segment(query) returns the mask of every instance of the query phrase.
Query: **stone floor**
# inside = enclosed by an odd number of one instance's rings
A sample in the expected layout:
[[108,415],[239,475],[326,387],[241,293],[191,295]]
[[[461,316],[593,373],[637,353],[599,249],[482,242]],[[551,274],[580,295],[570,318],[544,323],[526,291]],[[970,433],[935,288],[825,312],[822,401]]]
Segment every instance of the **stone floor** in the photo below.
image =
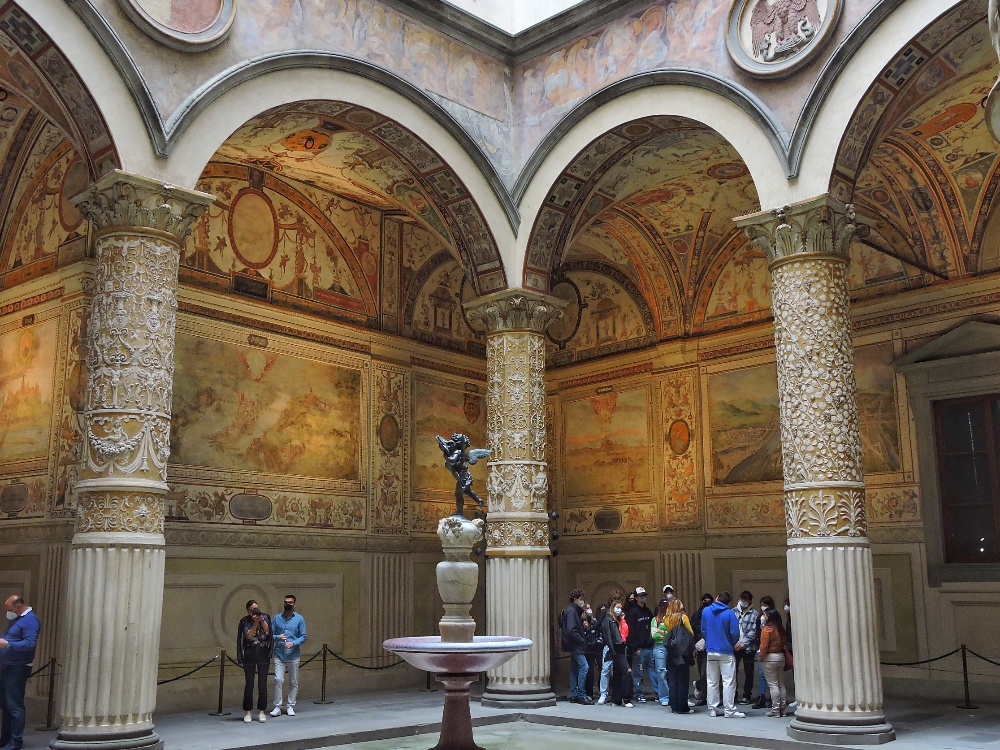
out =
[[[437,742],[443,692],[424,693],[409,689],[401,693],[343,696],[327,706],[300,699],[296,717],[269,718],[266,724],[245,724],[237,707],[229,717],[212,717],[203,712],[157,716],[157,730],[170,750],[312,750],[349,745],[364,750],[424,750]],[[597,748],[597,743],[620,742],[626,739],[609,736],[611,732],[657,739],[658,746],[668,739],[715,746],[809,750],[818,746],[791,741],[784,732],[789,719],[766,718],[763,711],[747,710],[746,720],[711,719],[703,708],[690,715],[676,715],[652,702],[629,709],[611,706],[580,706],[560,701],[555,707],[533,711],[510,711],[484,708],[474,702],[472,712],[479,744],[490,750],[544,747],[548,750]],[[1000,705],[985,705],[977,711],[959,710],[951,700],[921,702],[889,700],[886,711],[897,732],[897,741],[888,747],[894,750],[1000,750]],[[25,747],[34,750],[45,748],[55,733],[32,731],[27,733]],[[667,742],[661,746],[669,750],[680,743]],[[690,750],[710,750],[705,745]]]

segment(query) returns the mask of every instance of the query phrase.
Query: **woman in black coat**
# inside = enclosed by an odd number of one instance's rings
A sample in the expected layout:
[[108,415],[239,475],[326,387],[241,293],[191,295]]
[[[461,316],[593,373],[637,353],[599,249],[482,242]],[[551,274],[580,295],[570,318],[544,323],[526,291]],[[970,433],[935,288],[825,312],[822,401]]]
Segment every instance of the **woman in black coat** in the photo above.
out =
[[273,651],[273,635],[269,616],[261,611],[256,601],[251,599],[246,604],[247,615],[240,620],[236,646],[237,662],[243,667],[245,675],[245,685],[243,701],[244,722],[248,723],[252,722],[251,711],[253,704],[253,688],[256,677],[258,695],[257,706],[259,713],[258,719],[261,723],[266,722],[267,690],[268,669]]
[[613,704],[633,708],[631,701],[634,691],[631,668],[626,653],[625,639],[622,634],[621,629],[624,623],[624,609],[621,602],[614,602],[610,611],[604,619],[603,630],[605,644],[609,647],[608,657],[613,661],[613,669],[610,682],[609,699]]

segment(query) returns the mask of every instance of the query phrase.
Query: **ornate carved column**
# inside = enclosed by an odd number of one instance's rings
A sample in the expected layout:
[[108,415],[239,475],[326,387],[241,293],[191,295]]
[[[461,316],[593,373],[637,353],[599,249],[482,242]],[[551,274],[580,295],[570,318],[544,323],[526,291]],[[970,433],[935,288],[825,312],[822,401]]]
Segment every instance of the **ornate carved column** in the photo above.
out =
[[489,682],[481,703],[496,707],[539,707],[556,704],[550,685],[549,604],[549,537],[547,512],[545,346],[544,329],[561,315],[565,301],[525,290],[506,290],[467,303],[467,315],[487,329],[487,430],[491,453],[487,483],[488,498],[486,593],[488,634],[529,637],[534,646],[489,674]]
[[850,241],[868,230],[857,219],[853,209],[826,195],[797,204],[736,219],[751,241],[766,252],[771,270],[788,548],[787,561],[795,640],[796,717],[787,731],[794,739],[874,745],[894,738],[892,727],[885,721],[876,624],[872,555],[868,537],[849,305],[848,272]]
[[161,748],[163,743],[153,730],[164,570],[163,499],[165,494],[174,365],[177,278],[180,243],[212,197],[115,170],[77,199],[95,231],[96,283],[89,324],[88,381],[86,388],[84,466],[78,485],[78,518],[69,556],[63,652],[62,718],[60,731],[49,747],[58,750],[93,748]]

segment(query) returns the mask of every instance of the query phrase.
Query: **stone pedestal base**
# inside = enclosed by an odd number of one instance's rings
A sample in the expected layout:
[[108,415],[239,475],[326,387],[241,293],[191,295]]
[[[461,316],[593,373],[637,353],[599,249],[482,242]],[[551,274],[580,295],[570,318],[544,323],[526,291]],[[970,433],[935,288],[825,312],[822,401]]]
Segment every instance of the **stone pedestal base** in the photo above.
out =
[[487,688],[481,699],[481,705],[485,707],[507,709],[530,709],[550,707],[556,705],[556,695],[550,691],[544,692],[503,692]]
[[842,745],[878,745],[890,742],[896,739],[893,728],[889,724],[884,722],[872,725],[852,725],[813,723],[807,720],[794,719],[787,729],[788,736],[798,741],[827,744]]
[[432,750],[485,750],[474,743],[469,702],[469,693],[471,684],[479,679],[478,674],[437,674],[435,679],[445,686],[445,697],[440,740]]
[[93,733],[76,733],[64,735],[60,733],[48,746],[50,750],[164,750],[164,741],[154,732],[150,730],[127,735],[122,733],[116,733],[112,735]]

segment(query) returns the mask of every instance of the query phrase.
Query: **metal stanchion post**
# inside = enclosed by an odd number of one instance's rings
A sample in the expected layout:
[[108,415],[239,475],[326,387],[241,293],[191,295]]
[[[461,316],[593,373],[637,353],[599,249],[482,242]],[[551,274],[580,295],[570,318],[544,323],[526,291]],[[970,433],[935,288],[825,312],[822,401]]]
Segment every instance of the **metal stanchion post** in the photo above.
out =
[[972,704],[970,700],[970,694],[969,679],[967,661],[967,645],[962,643],[961,647],[962,665],[964,689],[964,703],[957,705],[958,708],[967,709],[979,709],[978,705]]
[[430,672],[426,672],[426,684],[424,688],[419,689],[420,692],[436,692],[436,688],[432,684],[432,678]]
[[327,699],[327,686],[328,664],[327,656],[329,649],[325,642],[322,646],[322,673],[321,694],[320,699],[313,702],[316,704],[330,704],[335,701]]
[[52,731],[58,728],[54,723],[55,682],[56,670],[57,663],[55,657],[51,657],[48,665],[49,673],[49,680],[46,719],[46,725],[41,727],[36,727],[36,731]]
[[219,656],[220,662],[219,684],[218,695],[218,707],[217,712],[213,712],[208,715],[212,716],[227,716],[232,713],[223,710],[224,694],[225,667],[227,658],[226,650],[222,649]]

